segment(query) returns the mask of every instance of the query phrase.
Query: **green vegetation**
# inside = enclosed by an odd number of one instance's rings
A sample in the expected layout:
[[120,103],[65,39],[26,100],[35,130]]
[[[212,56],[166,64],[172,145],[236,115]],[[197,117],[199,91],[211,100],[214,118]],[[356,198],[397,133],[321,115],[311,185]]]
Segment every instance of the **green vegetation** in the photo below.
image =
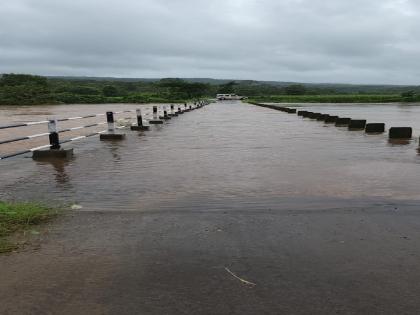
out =
[[90,104],[97,103],[149,103],[153,102],[166,103],[185,102],[191,100],[199,99],[205,96],[212,95],[217,91],[211,89],[209,84],[196,82],[189,82],[179,79],[165,79],[153,81],[131,81],[117,80],[109,81],[106,79],[101,80],[60,78],[48,78],[37,76],[14,74],[3,74],[0,79],[0,105],[24,105],[47,104],[82,104],[86,103]]
[[287,103],[379,103],[402,102],[420,102],[420,96],[411,96],[407,97],[399,94],[385,94],[381,95],[357,94],[339,94],[334,95],[279,95],[258,97],[254,97],[250,99],[250,101],[259,102]]
[[36,203],[11,203],[0,201],[0,253],[8,252],[17,248],[17,245],[9,240],[8,237],[12,234],[18,231],[23,231],[33,226],[49,220],[58,213],[52,209]]
[[97,103],[166,103],[185,102],[202,98],[214,97],[218,93],[234,93],[258,102],[295,102],[350,103],[361,102],[365,103],[388,102],[420,102],[420,86],[330,84],[302,84],[290,82],[259,81],[243,80],[187,79],[168,78],[164,79],[127,79],[105,78],[45,77],[17,74],[5,74],[0,77],[0,105],[72,104]]

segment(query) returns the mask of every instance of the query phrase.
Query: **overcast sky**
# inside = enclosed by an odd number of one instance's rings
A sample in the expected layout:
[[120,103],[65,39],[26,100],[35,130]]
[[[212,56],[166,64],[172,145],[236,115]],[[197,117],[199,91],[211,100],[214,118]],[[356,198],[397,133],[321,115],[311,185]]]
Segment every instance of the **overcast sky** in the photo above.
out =
[[139,77],[201,77],[312,82],[420,84],[420,1],[414,0],[169,0],[0,0],[0,72],[30,73],[48,75]]

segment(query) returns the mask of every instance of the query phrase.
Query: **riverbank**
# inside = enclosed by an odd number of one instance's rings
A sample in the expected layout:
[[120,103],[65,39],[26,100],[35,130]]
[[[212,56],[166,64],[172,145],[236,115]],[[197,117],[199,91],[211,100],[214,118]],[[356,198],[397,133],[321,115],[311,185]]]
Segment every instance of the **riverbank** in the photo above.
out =
[[[417,295],[420,291],[419,278],[419,215],[414,206],[403,207],[399,204],[397,209],[392,203],[380,205],[358,200],[337,201],[325,204],[322,209],[299,210],[298,205],[278,206],[265,210],[254,208],[255,200],[246,199],[247,208],[235,210],[235,204],[227,203],[218,211],[202,209],[198,213],[194,203],[178,211],[125,212],[120,210],[95,212],[83,210],[54,223],[40,250],[0,257],[0,295],[2,299],[0,313],[9,314],[44,313],[59,314],[83,314],[88,310],[90,314],[264,314],[415,314],[420,306]],[[361,203],[361,207],[348,206]]]
[[57,211],[37,203],[13,203],[0,201],[0,253],[10,252],[18,248],[20,246],[9,238],[15,233],[25,231],[40,224],[48,221],[57,215]]
[[407,103],[420,102],[420,97],[417,96],[408,98],[409,97],[404,97],[398,94],[381,95],[347,94],[337,94],[335,95],[276,95],[257,97],[253,97],[249,98],[249,102],[283,103]]

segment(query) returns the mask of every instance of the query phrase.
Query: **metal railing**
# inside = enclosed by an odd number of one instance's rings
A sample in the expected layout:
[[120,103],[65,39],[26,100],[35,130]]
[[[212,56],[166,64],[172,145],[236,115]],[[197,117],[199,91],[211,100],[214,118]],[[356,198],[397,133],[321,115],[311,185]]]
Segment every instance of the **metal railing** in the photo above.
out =
[[[14,124],[0,126],[0,130],[48,124],[48,132],[41,133],[13,138],[4,140],[0,140],[0,145],[43,137],[49,136],[49,144],[35,147],[12,153],[0,156],[0,160],[2,160],[44,149],[59,149],[61,144],[63,144],[91,137],[108,132],[112,133],[116,129],[121,129],[126,127],[115,127],[114,115],[125,113],[136,113],[138,126],[143,126],[143,119],[140,108],[135,110],[128,110],[95,114],[65,118]],[[177,113],[181,113],[189,111],[192,109],[198,108],[208,104],[207,102],[199,102],[198,104],[190,105],[184,104],[184,110],[181,105],[177,105],[177,111],[173,105],[170,105],[170,111],[168,112],[166,105],[160,106],[153,106],[153,117],[145,119],[150,121],[158,119],[166,119],[170,116],[176,116]],[[71,121],[106,116],[107,120],[106,122],[101,122],[80,126],[62,129],[60,131],[57,126],[58,122]],[[61,141],[59,139],[59,134],[90,128],[108,124],[108,129],[79,136]],[[164,115],[160,117],[159,112]]]

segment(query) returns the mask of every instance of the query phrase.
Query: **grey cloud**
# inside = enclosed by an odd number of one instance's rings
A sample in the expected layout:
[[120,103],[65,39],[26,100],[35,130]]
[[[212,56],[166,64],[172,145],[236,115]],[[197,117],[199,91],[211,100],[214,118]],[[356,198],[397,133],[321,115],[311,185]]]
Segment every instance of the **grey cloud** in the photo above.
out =
[[419,84],[420,78],[418,55],[420,51],[420,5],[414,0],[217,0],[208,1],[188,0],[13,0],[0,3],[0,72],[36,73],[46,75],[80,75],[146,77],[202,77],[319,82]]

